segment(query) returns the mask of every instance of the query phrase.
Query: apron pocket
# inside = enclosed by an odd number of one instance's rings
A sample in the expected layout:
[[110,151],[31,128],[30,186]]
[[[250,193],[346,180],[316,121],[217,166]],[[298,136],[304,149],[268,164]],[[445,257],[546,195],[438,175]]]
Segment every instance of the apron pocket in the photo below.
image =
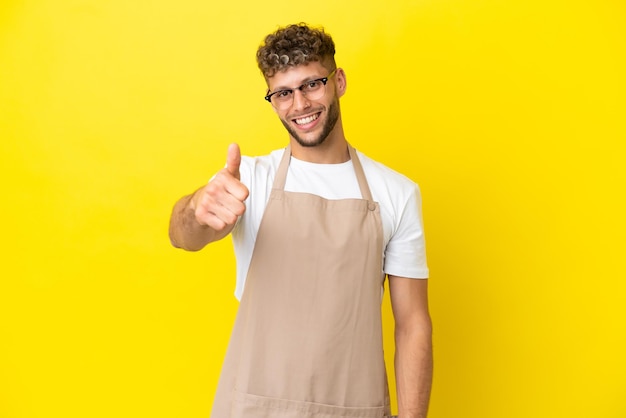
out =
[[348,407],[329,405],[311,402],[298,401],[260,396],[233,391],[233,400],[230,418],[384,418],[386,409],[384,406],[374,407]]

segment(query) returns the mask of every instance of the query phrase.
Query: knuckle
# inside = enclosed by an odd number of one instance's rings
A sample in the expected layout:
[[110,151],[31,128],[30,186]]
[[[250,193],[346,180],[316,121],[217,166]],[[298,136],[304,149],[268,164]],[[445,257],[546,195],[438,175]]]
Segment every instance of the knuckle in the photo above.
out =
[[249,190],[246,186],[242,184],[241,194],[243,199],[241,200],[246,200],[249,195]]
[[205,219],[206,210],[203,209],[202,205],[198,205],[200,206],[197,206],[194,212],[195,217],[197,222],[203,225],[207,223],[205,221],[204,217]]
[[212,229],[219,232],[225,229],[226,225],[223,221],[218,219],[219,220],[214,221],[213,224],[214,225],[210,225]]
[[211,196],[215,196],[218,192],[219,190],[219,186],[215,180],[213,181],[212,181],[206,186],[205,191],[205,195]]
[[244,214],[246,210],[246,205],[242,203],[240,203],[235,209],[234,213],[238,216],[240,216]]
[[228,215],[227,214],[227,219],[225,220],[227,225],[233,225],[236,223],[237,219],[237,215],[236,215],[232,213]]

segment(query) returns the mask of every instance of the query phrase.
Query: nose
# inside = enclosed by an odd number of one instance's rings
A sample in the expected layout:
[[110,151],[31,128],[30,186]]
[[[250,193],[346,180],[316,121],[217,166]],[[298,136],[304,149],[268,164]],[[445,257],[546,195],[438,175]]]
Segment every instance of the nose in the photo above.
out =
[[301,90],[297,89],[295,89],[293,95],[293,100],[292,109],[294,110],[298,110],[305,109],[309,107],[310,107],[310,103],[306,96]]

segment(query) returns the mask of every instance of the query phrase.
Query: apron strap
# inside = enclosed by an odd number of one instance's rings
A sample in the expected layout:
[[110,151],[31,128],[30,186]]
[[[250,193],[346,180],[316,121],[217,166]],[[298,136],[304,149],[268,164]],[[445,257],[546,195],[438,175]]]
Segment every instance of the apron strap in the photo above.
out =
[[274,189],[284,190],[290,160],[291,156],[291,147],[289,143],[285,149],[280,163],[274,179],[273,188]]
[[[361,194],[363,199],[368,201],[373,202],[372,195],[361,164],[355,149],[349,144],[348,145],[349,154],[352,161]],[[289,144],[285,149],[274,180],[273,188],[275,189],[284,190],[291,154],[291,145]]]
[[348,143],[348,148],[355,172],[360,189],[363,199],[373,203],[373,200],[370,189],[363,170],[362,166],[358,157],[355,149]]

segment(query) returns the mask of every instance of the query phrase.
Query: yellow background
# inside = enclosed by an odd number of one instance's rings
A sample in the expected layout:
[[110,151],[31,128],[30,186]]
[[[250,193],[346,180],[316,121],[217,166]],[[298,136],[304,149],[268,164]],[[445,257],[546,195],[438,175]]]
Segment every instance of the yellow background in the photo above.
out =
[[[224,164],[227,144],[237,140],[246,154],[258,155],[286,145],[286,133],[263,98],[265,86],[253,60],[262,37],[280,25],[301,21],[324,25],[338,43],[337,61],[347,72],[349,88],[342,102],[347,137],[357,148],[417,181],[422,188],[431,280],[431,308],[435,329],[436,370],[430,418],[626,417],[625,185],[626,7],[624,1],[502,0],[255,2],[84,0],[3,1],[0,5],[0,158],[2,227],[0,282],[0,418],[207,417],[234,314],[234,260],[229,239],[197,254],[171,249],[166,233],[170,209],[176,199],[201,185]],[[391,359],[391,328],[386,329],[387,356]],[[385,301],[386,324],[392,325]]]

